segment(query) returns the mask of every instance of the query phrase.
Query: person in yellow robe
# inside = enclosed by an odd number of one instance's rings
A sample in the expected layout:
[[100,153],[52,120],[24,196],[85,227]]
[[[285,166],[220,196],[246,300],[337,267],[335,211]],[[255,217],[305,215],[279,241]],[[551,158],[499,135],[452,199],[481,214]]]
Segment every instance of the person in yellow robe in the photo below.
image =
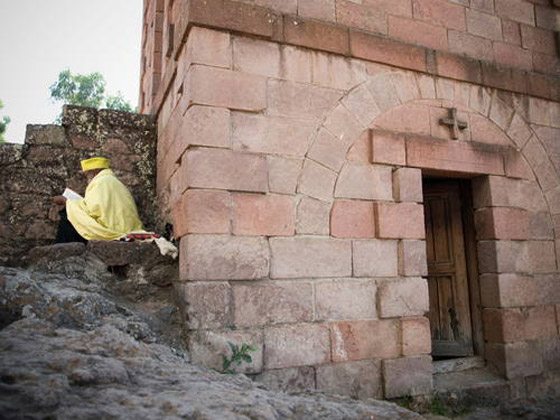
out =
[[[94,240],[115,240],[130,232],[142,231],[143,229],[133,197],[125,185],[117,179],[110,167],[109,160],[101,157],[96,157],[81,161],[81,166],[88,183],[83,199],[70,199],[63,196],[52,197],[56,204],[65,205],[65,209],[61,213],[61,220],[55,243]],[[76,231],[72,233],[69,225]]]

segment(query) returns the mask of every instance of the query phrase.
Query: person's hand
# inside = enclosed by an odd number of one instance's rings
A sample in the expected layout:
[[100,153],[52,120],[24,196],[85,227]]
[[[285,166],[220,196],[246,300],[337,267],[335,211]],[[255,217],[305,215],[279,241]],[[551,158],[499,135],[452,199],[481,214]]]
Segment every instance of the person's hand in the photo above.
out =
[[66,202],[66,198],[64,196],[60,195],[50,198],[56,204],[61,205],[65,205]]

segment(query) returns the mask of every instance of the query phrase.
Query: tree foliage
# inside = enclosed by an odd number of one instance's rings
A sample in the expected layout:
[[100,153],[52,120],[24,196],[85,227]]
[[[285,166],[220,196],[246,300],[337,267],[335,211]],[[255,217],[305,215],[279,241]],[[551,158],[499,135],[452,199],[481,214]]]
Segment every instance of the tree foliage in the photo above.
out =
[[114,95],[106,94],[105,92],[106,82],[103,75],[97,72],[91,73],[86,75],[80,74],[74,74],[67,69],[60,72],[58,76],[58,80],[50,86],[50,90],[51,98],[56,102],[60,102],[66,104],[97,108],[105,107],[109,109],[120,110],[130,112],[136,111],[124,98],[120,92]]
[[[11,119],[7,116],[4,116],[0,118],[0,143],[2,143],[6,141],[4,135],[7,129],[7,125],[10,123]],[[3,103],[0,99],[0,109],[4,108],[3,107]]]

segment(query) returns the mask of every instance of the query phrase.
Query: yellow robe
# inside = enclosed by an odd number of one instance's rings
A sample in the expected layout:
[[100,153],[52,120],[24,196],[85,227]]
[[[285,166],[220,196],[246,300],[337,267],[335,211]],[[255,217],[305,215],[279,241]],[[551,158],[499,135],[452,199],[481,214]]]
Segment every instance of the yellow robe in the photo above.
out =
[[89,240],[115,240],[127,233],[134,231],[141,231],[143,227],[138,215],[137,209],[133,198],[126,186],[119,181],[111,169],[104,169],[94,177],[87,187],[84,198],[79,200],[66,200],[66,209],[69,220],[80,235]]

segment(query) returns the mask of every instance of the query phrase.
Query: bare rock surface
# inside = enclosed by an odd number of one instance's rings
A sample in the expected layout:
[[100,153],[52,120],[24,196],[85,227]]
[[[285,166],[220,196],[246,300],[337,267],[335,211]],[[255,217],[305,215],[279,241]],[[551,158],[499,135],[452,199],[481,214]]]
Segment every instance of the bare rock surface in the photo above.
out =
[[[170,334],[177,322],[178,315],[164,298],[155,303],[138,291],[139,283],[130,278],[121,278],[107,271],[108,267],[78,246],[65,250],[41,249],[34,270],[0,267],[0,303],[2,323],[0,333],[0,419],[180,419],[421,419],[419,415],[391,403],[373,400],[358,401],[348,398],[315,393],[294,394],[274,393],[243,375],[224,375],[188,363],[188,356],[180,346],[180,340],[169,340]],[[49,256],[55,257],[49,267],[44,260]],[[168,286],[155,285],[163,290]]]

